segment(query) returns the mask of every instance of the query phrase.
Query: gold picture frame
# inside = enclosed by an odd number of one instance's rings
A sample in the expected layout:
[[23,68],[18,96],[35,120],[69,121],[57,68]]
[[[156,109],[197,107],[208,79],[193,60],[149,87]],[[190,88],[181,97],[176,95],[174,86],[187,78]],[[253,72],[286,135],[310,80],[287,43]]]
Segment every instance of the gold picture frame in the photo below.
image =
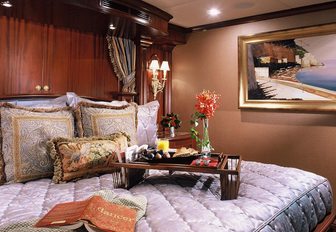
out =
[[285,30],[246,36],[239,36],[238,41],[239,63],[239,108],[271,109],[322,111],[336,111],[336,23],[328,24]]

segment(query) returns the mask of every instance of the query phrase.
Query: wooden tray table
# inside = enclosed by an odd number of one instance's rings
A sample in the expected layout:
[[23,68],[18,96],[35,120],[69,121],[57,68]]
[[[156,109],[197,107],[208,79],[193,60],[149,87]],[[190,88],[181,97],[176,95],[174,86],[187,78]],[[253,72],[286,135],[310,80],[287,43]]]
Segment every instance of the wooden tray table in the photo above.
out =
[[217,167],[202,166],[198,166],[187,164],[165,163],[152,163],[141,161],[136,161],[125,163],[113,163],[117,167],[121,167],[129,169],[143,169],[147,170],[150,169],[163,170],[167,170],[171,173],[175,171],[196,172],[202,173],[219,174],[220,176],[221,200],[227,200],[236,199],[238,194],[240,179],[241,160],[241,156],[237,155],[233,155],[218,153],[212,153],[211,157],[218,157],[218,163]]

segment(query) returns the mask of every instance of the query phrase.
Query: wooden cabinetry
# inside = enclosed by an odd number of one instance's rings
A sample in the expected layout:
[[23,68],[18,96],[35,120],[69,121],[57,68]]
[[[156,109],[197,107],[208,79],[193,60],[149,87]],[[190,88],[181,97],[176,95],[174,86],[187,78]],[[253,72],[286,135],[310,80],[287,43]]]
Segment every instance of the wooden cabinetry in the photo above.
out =
[[5,86],[0,93],[1,96],[21,95],[26,95],[30,94],[37,95],[41,94],[43,95],[50,94],[51,87],[51,83],[48,77],[50,70],[49,63],[52,63],[48,53],[53,50],[48,50],[50,41],[48,30],[47,26],[13,18],[7,17],[0,17],[0,28],[3,28],[1,32],[0,49],[4,55],[0,61],[3,73],[0,76],[0,85]]
[[0,85],[4,87],[1,92],[1,95],[37,94],[40,92],[34,88],[38,85],[43,87],[43,82],[42,78],[43,74],[44,52],[43,44],[44,38],[44,31],[40,29],[40,25],[32,24],[27,24],[20,20],[16,20],[12,18],[2,17],[0,19],[1,36],[0,43],[0,48],[2,55],[0,61],[1,65]]
[[56,27],[50,24],[42,24],[10,17],[0,16],[0,84],[0,97],[6,97],[22,95],[62,95],[69,91],[75,92],[79,95],[108,99],[112,98],[111,91],[118,91],[118,81],[114,73],[108,57],[106,40],[104,35],[89,33],[68,29]]
[[176,132],[175,135],[175,137],[170,137],[169,134],[159,134],[159,138],[165,138],[169,140],[169,147],[172,148],[179,148],[183,147],[190,148],[196,148],[195,140],[192,139],[191,136],[189,132]]
[[[0,98],[9,98],[24,95],[34,96],[39,95],[62,95],[69,91],[75,92],[79,95],[107,100],[112,98],[113,93],[118,93],[122,87],[115,74],[109,57],[106,38],[106,34],[133,40],[137,43],[136,93],[134,96],[118,95],[118,99],[133,99],[141,104],[147,103],[153,99],[148,71],[148,62],[154,53],[162,60],[167,60],[172,66],[172,50],[176,44],[185,43],[185,36],[167,24],[172,16],[142,1],[127,0],[121,1],[110,1],[112,5],[108,8],[100,6],[99,1],[67,0],[27,0],[25,1],[15,1],[14,7],[10,8],[0,7]],[[164,93],[160,93],[157,99],[160,103],[159,118],[166,113],[170,113],[171,83],[172,72],[168,72],[166,85]],[[150,17],[148,23],[140,23],[139,16],[136,12],[144,13]],[[108,30],[111,23],[117,28],[112,31]]]

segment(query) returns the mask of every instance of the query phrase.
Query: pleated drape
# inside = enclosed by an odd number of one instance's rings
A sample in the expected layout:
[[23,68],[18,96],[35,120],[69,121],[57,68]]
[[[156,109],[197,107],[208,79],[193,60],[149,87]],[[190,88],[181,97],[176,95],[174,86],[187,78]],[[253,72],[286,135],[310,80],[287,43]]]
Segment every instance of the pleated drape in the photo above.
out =
[[130,92],[135,93],[135,78],[136,56],[136,46],[132,40],[116,37],[111,36],[107,36],[108,45],[109,53],[112,65],[114,70],[119,80],[123,82],[122,92]]

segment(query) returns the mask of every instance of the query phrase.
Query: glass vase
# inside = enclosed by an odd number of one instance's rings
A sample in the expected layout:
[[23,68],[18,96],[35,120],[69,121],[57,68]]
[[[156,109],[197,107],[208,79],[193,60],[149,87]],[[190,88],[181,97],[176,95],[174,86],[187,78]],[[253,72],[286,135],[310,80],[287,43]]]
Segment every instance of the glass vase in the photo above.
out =
[[211,155],[211,147],[209,135],[208,128],[209,124],[209,120],[210,119],[207,118],[203,119],[203,134],[202,141],[201,154],[205,157],[210,157]]
[[173,127],[168,128],[170,129],[170,137],[175,137],[175,128]]

